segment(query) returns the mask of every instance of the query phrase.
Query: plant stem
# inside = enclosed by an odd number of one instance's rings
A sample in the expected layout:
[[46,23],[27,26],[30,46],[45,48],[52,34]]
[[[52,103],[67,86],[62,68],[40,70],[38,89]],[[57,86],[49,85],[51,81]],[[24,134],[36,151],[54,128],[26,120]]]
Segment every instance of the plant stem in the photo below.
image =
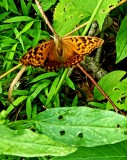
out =
[[41,9],[43,8],[41,7],[39,2],[37,1],[39,0],[35,0],[35,1],[40,12],[46,23],[54,35],[58,35],[57,34],[49,21],[46,15],[45,16],[45,12]]
[[0,80],[1,79],[6,76],[6,75],[10,73],[22,65],[20,62],[19,64],[14,67],[2,75],[0,76]]
[[89,78],[92,82],[99,90],[103,95],[109,102],[113,107],[116,112],[118,113],[118,112],[122,114],[123,116],[124,114],[123,113],[113,102],[102,89],[96,82],[84,69],[80,64],[77,64],[77,67]]
[[82,36],[86,35],[86,33],[87,33],[89,28],[91,24],[94,19],[95,16],[98,11],[98,10],[100,7],[103,1],[104,0],[100,0],[97,5],[94,11],[93,12],[92,16],[90,18],[89,22],[85,28],[83,34],[82,32]]
[[63,71],[65,72],[63,73],[61,78],[56,89],[54,96],[58,93],[61,87],[61,85],[62,85],[65,78],[68,72],[69,68],[67,68]]
[[22,75],[26,68],[26,66],[24,64],[23,66],[16,76],[13,80],[9,88],[8,94],[8,98],[11,103],[12,103],[12,93],[14,85],[15,85]]

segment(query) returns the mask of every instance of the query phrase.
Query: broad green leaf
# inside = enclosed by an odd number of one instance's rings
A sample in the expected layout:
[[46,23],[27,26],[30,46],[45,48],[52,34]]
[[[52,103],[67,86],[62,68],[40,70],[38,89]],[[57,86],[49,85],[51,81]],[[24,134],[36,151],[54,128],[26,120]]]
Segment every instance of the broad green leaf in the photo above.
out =
[[[127,110],[127,91],[125,92],[124,92],[120,90],[117,89],[113,91],[110,95],[110,99],[112,99],[112,100],[117,107],[122,110],[123,108],[123,110]],[[108,109],[113,109],[113,107],[108,101],[106,107]]]
[[58,1],[56,0],[50,0],[46,1],[48,0],[43,0],[41,4],[41,5],[45,12],[47,10]]
[[127,147],[127,141],[123,141],[125,142],[121,142],[116,144],[108,145],[93,147],[79,147],[77,151],[73,153],[63,157],[55,157],[50,159],[53,160],[126,160],[127,158],[127,150],[126,145]]
[[64,156],[77,150],[76,149],[75,147],[70,147],[64,144],[57,142],[42,134],[38,134],[27,129],[13,130],[10,129],[3,125],[0,125],[0,154],[9,155],[13,155],[23,157],[33,157],[52,156]]
[[15,16],[17,17],[10,18],[4,21],[4,23],[10,23],[15,22],[28,21],[34,21],[34,19],[30,17],[26,16]]
[[[100,87],[104,90],[107,95],[111,95],[110,94],[117,84],[126,73],[125,71],[114,71],[108,74],[103,77],[102,78],[98,83]],[[95,87],[94,90],[94,98],[98,100],[103,100],[104,98],[104,97],[100,91]]]
[[44,134],[58,141],[63,142],[70,145],[77,146],[83,146],[90,147],[102,145],[111,144],[117,143],[122,141],[127,140],[127,118],[119,114],[110,111],[97,109],[93,109],[86,107],[66,107],[62,108],[57,108],[49,109],[43,112],[38,114],[36,118],[32,120],[33,124],[35,119],[35,127],[39,132]]
[[127,21],[127,15],[126,15],[121,24],[119,31],[117,32],[116,43],[116,53],[117,51],[116,59],[116,63],[120,62],[122,60],[127,57],[127,39],[125,35],[127,35],[127,29],[126,31]]
[[[75,28],[82,20],[87,19],[91,16],[97,5],[99,1],[100,0],[90,0],[92,1],[84,0],[77,0],[79,1],[71,0],[60,0],[57,6],[56,7],[54,15],[54,20],[53,25],[57,33],[61,36],[65,35],[67,33]],[[110,10],[110,6],[114,6],[115,7],[118,3],[119,0],[103,0],[103,1],[95,17],[95,19],[98,23],[100,28],[101,29],[106,16],[109,14]]]
[[[110,95],[110,97],[119,109],[127,110],[127,89],[126,91],[127,85],[127,78],[125,79],[124,79],[118,83],[117,84],[115,88],[116,89],[112,91]],[[111,104],[108,102],[107,103],[106,108],[108,109],[112,109],[113,108]]]
[[[109,13],[111,11],[111,7],[115,7],[113,8],[117,7],[117,5],[119,1],[120,0],[110,0],[106,1],[108,0],[103,0],[103,1],[95,17],[95,21],[96,19],[99,25],[100,29],[102,29],[103,24],[106,17]],[[99,2],[99,0],[96,1]]]

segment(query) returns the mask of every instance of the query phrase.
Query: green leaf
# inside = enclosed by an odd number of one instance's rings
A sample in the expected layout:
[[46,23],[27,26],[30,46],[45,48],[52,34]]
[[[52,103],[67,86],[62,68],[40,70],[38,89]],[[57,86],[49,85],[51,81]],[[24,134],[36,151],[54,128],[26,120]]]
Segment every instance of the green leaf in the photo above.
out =
[[[8,10],[8,1],[7,0],[3,0],[3,2],[0,2],[0,6],[5,8],[7,12]],[[5,11],[5,13],[6,13],[6,12]]]
[[[7,58],[11,60],[13,60],[14,54],[15,50],[16,52],[17,44],[15,44],[13,45],[11,51],[12,49],[12,52],[8,52],[6,55]],[[6,69],[7,71],[10,67],[12,63],[8,61],[4,61],[3,67],[7,66],[6,67]]]
[[57,76],[53,82],[48,95],[45,106],[47,106],[52,99],[56,90],[56,88],[58,84],[60,77],[59,75],[58,78]]
[[24,16],[28,16],[28,13],[29,11],[26,4],[24,0],[20,0],[22,11]]
[[50,159],[53,160],[126,160],[127,158],[127,150],[126,145],[127,147],[127,141],[123,141],[125,142],[121,142],[116,144],[108,145],[93,147],[79,147],[77,151],[73,153],[63,157],[55,157]]
[[[3,24],[5,25],[0,25],[0,31],[2,31],[8,29],[13,29],[14,25],[13,27],[13,24]],[[9,38],[10,38],[10,37],[9,36]]]
[[49,73],[45,73],[38,76],[34,79],[31,81],[31,83],[39,81],[43,79],[45,79],[51,77],[58,76],[58,73],[54,72],[47,72]]
[[42,134],[38,134],[31,131],[32,130],[24,129],[16,130],[12,130],[3,125],[0,125],[0,154],[8,155],[12,155],[24,157],[32,157],[51,156],[64,156],[77,150],[76,149],[75,147],[70,147],[64,144],[62,144],[53,140]]
[[9,10],[17,14],[19,14],[19,13],[16,6],[14,2],[14,0],[8,0],[9,7],[8,8]]
[[66,76],[65,80],[67,85],[74,90],[75,90],[75,85],[74,84],[68,76]]
[[[119,2],[119,0],[110,0],[106,1],[108,0],[103,0],[103,1],[95,17],[95,21],[96,19],[99,25],[100,29],[102,29],[103,24],[106,17],[109,13],[111,11],[111,7],[115,7],[113,8],[117,7],[117,5]],[[98,0],[96,1],[99,2]]]
[[27,24],[26,25],[22,30],[23,31],[21,31],[16,35],[16,39],[17,38],[22,34],[25,32],[33,25],[34,21],[32,21]]
[[[127,78],[125,79],[124,79],[118,83],[117,84],[114,90],[111,92],[110,97],[119,109],[127,110],[127,106],[126,108],[127,104],[127,89],[126,91],[127,85]],[[113,108],[111,104],[108,102],[107,103],[106,108],[108,109],[112,109]]]
[[26,107],[27,119],[31,119],[32,115],[30,114],[32,114],[32,110],[31,99],[32,98],[28,97],[26,103]]
[[11,103],[7,109],[7,114],[8,114],[13,110],[15,106],[17,106],[27,98],[29,96],[22,96],[18,97],[15,101],[14,100],[12,105]]
[[127,39],[125,35],[127,35],[127,29],[126,31],[127,21],[127,15],[126,15],[122,22],[119,30],[117,34],[116,41],[116,53],[117,51],[116,59],[116,63],[120,62],[122,60],[127,57]]
[[34,21],[34,19],[30,17],[26,16],[15,16],[17,17],[10,18],[4,21],[4,23],[10,23],[15,22],[28,21]]
[[43,112],[38,114],[36,118],[32,120],[33,123],[35,119],[35,127],[39,132],[44,134],[58,141],[63,142],[69,145],[78,146],[83,146],[90,147],[102,145],[111,144],[117,143],[122,141],[127,140],[127,127],[126,129],[127,123],[127,118],[119,114],[110,111],[97,109],[93,109],[86,107],[66,107],[62,108],[57,108],[49,109]]
[[0,95],[2,92],[2,83],[0,81]]
[[[50,0],[46,1],[48,0],[44,0],[41,2],[40,0],[40,4],[44,11],[48,10],[51,6],[55,4],[57,0]],[[34,4],[32,5],[36,12],[39,13],[41,17],[42,17],[38,8],[36,4]]]
[[35,90],[31,95],[30,98],[31,96],[31,101],[33,101],[40,92],[46,87],[50,84],[50,81],[46,81],[40,85],[38,85],[38,86]]
[[106,107],[106,104],[104,103],[93,102],[89,102],[88,105],[91,106],[97,107],[103,109],[107,108]]
[[[126,73],[125,71],[114,71],[108,74],[103,77],[102,78],[98,83],[100,87],[104,90],[107,95],[111,95],[110,94],[117,84]],[[104,97],[100,91],[95,87],[94,88],[94,98],[98,100],[103,100],[104,98]]]
[[[92,14],[99,1],[97,0],[89,0],[91,1],[85,0],[77,0],[79,1],[71,0],[60,0],[57,6],[56,7],[54,15],[54,20],[53,25],[56,31],[60,36],[64,36],[67,33],[74,29],[82,20],[87,19],[88,21],[88,19]],[[110,10],[110,6],[117,6],[119,0],[103,0],[103,1],[95,17],[95,19],[98,23],[100,28],[101,29],[106,16],[109,14]]]
[[78,100],[78,95],[76,95],[73,100],[72,105],[73,106],[77,106]]
[[0,14],[0,21],[1,21],[7,16],[11,13],[9,12],[4,12]]

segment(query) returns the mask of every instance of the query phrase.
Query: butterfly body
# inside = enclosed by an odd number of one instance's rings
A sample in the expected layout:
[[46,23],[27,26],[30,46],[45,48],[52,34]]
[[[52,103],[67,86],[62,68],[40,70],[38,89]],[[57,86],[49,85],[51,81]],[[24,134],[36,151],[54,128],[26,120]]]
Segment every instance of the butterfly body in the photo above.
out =
[[88,54],[89,54],[95,49],[99,47],[103,44],[103,40],[97,37],[85,36],[73,36],[63,37],[55,36],[54,39],[41,44],[34,48],[29,50],[20,60],[21,63],[25,65],[31,65],[37,67],[41,67],[45,68],[49,70],[52,70],[63,67],[72,67],[72,66],[77,64],[78,63],[83,59],[83,55]]

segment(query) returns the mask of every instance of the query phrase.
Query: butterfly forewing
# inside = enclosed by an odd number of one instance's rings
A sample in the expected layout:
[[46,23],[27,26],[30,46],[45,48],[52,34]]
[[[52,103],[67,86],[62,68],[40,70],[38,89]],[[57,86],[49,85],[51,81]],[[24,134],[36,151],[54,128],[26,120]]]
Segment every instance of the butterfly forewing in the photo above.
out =
[[51,52],[51,48],[55,47],[54,46],[54,41],[52,40],[41,44],[36,47],[29,50],[20,60],[20,62],[27,66],[27,65],[31,65],[36,67],[40,67],[43,66],[44,68],[44,63],[47,57],[48,57],[48,53]]
[[76,53],[81,54],[89,54],[95,49],[99,47],[103,44],[103,40],[97,37],[85,36],[72,36],[68,37],[64,37],[63,39],[63,42],[67,44],[66,45],[70,46],[72,50],[73,49]]

